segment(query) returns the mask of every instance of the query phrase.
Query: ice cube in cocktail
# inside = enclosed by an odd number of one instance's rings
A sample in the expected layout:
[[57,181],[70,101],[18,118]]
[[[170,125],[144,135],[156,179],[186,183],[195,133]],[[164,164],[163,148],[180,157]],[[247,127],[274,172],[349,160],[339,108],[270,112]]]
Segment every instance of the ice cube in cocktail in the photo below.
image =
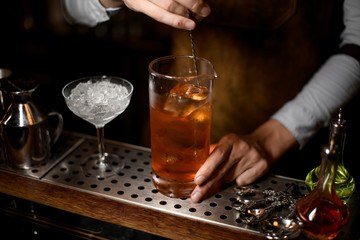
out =
[[170,96],[172,96],[180,98],[185,98],[197,101],[201,101],[207,98],[209,93],[208,87],[200,86],[188,83],[179,83],[173,87],[170,92]]
[[[153,170],[156,174],[158,179],[166,179],[171,181],[188,182],[192,181],[197,170],[203,163],[209,154],[211,114],[211,96],[208,88],[204,86],[199,86],[187,83],[179,83],[171,89],[167,98],[158,97],[150,107],[151,126],[152,136],[157,136],[152,139],[152,148],[157,151],[152,151]],[[156,101],[166,101],[162,103]],[[163,149],[159,151],[155,149]]]
[[190,115],[194,110],[198,108],[209,95],[209,91],[207,87],[186,83],[179,83],[174,86],[171,90],[164,106],[164,110],[175,115],[179,117],[184,117]]
[[[166,56],[152,61],[149,65],[149,89],[150,111],[152,167],[153,182],[155,187],[164,195],[172,197],[189,197],[192,190],[195,186],[193,179],[197,171],[209,155],[211,112],[212,89],[213,81],[217,76],[213,66],[208,60],[191,56]],[[195,58],[197,65],[197,71],[194,71],[194,62]]]

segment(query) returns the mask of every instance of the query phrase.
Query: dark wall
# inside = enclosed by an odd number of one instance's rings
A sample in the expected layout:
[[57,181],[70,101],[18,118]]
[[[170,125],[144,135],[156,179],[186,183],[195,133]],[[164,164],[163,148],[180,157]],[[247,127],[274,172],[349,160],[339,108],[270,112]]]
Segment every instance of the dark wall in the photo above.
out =
[[[149,146],[147,67],[150,61],[156,58],[170,53],[170,44],[169,29],[142,14],[135,13],[125,8],[109,22],[101,24],[94,28],[68,24],[63,17],[60,1],[52,0],[20,0],[16,1],[0,1],[0,68],[8,68],[13,70],[15,77],[38,81],[40,85],[33,97],[35,102],[46,110],[55,110],[64,115],[65,130],[75,131],[95,135],[95,127],[74,115],[66,106],[61,93],[62,87],[67,83],[77,78],[92,75],[113,75],[122,77],[131,81],[135,88],[132,100],[127,110],[105,127],[105,137],[116,140],[138,145]],[[304,179],[307,172],[320,164],[320,147],[328,141],[328,129],[324,128],[302,151],[292,151],[274,165],[272,171],[279,174]],[[344,117],[348,122],[348,131],[344,155],[345,166],[355,178],[360,186],[360,175],[357,170],[359,158],[358,150],[360,127],[360,118],[359,109],[360,96],[344,108]]]
[[125,8],[109,22],[101,24],[93,28],[77,25],[72,25],[65,21],[62,10],[61,1],[45,0],[35,1],[24,0],[20,1],[0,1],[0,68],[8,68],[12,70],[14,78],[22,78],[28,81],[36,81],[40,84],[33,96],[34,101],[46,111],[55,110],[63,114],[64,118],[65,129],[95,135],[95,128],[90,124],[72,114],[67,108],[61,93],[62,87],[67,83],[77,78],[93,75],[112,75],[122,77],[131,81],[134,86],[134,92],[130,105],[126,111],[107,125],[105,129],[105,137],[138,145],[148,145],[148,104],[147,81],[147,67],[149,62],[155,58],[169,54],[170,42],[166,32],[154,21],[141,14],[135,13]]

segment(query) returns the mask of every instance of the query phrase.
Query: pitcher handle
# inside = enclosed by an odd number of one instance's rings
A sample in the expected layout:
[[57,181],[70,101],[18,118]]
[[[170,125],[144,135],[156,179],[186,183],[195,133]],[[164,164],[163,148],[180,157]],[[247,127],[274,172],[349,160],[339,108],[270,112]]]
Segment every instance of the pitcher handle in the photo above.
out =
[[63,118],[61,114],[57,112],[53,111],[48,113],[48,116],[57,116],[58,118],[58,123],[56,128],[54,132],[51,137],[51,141],[50,143],[51,147],[56,143],[60,136],[62,132],[63,128]]

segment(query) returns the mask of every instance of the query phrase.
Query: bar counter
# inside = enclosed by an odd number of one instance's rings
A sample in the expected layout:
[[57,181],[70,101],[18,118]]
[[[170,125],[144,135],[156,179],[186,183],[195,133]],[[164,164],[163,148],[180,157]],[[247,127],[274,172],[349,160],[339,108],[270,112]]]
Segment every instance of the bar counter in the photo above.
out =
[[[0,190],[2,194],[29,201],[46,206],[108,223],[126,227],[159,236],[174,239],[266,239],[257,226],[246,225],[238,219],[238,212],[232,208],[232,203],[236,200],[235,185],[224,186],[220,192],[212,197],[200,203],[192,203],[190,199],[175,199],[166,197],[159,193],[153,186],[151,174],[151,154],[150,149],[118,142],[106,140],[105,145],[106,150],[118,154],[125,162],[125,167],[118,175],[104,179],[85,176],[80,170],[79,161],[87,155],[97,152],[96,137],[70,132],[64,132],[53,150],[53,156],[47,164],[27,170],[15,170],[8,167],[2,159],[0,163]],[[296,185],[304,196],[307,192],[304,181],[273,175],[269,175],[255,183],[251,186],[260,190],[271,189],[283,191],[291,185]],[[340,239],[348,239],[359,220],[358,206],[359,200],[357,193],[353,198],[356,203],[351,209],[351,216],[345,230],[341,234]]]

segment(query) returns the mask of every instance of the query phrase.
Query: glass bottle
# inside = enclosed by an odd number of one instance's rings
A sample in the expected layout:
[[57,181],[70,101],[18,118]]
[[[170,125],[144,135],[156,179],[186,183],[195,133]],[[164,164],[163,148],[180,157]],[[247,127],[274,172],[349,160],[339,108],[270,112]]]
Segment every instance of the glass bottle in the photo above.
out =
[[[339,146],[339,151],[340,159],[335,180],[335,189],[336,193],[341,200],[346,204],[351,197],[355,189],[355,182],[353,178],[345,167],[343,161],[343,156],[344,146],[346,134],[345,132],[346,128],[346,121],[342,117],[342,110],[340,107],[338,118],[331,122],[330,129],[329,144],[334,143]],[[309,192],[313,191],[318,181],[320,169],[320,165],[313,169],[308,173],[306,177],[305,182],[309,191]]]
[[320,170],[318,183],[313,191],[298,201],[295,207],[295,213],[300,220],[303,234],[310,239],[334,239],[348,220],[349,214],[349,210],[340,199],[335,192],[334,184],[341,155],[340,154],[341,151],[338,145],[330,143],[330,144],[324,147],[322,151],[322,161]]

